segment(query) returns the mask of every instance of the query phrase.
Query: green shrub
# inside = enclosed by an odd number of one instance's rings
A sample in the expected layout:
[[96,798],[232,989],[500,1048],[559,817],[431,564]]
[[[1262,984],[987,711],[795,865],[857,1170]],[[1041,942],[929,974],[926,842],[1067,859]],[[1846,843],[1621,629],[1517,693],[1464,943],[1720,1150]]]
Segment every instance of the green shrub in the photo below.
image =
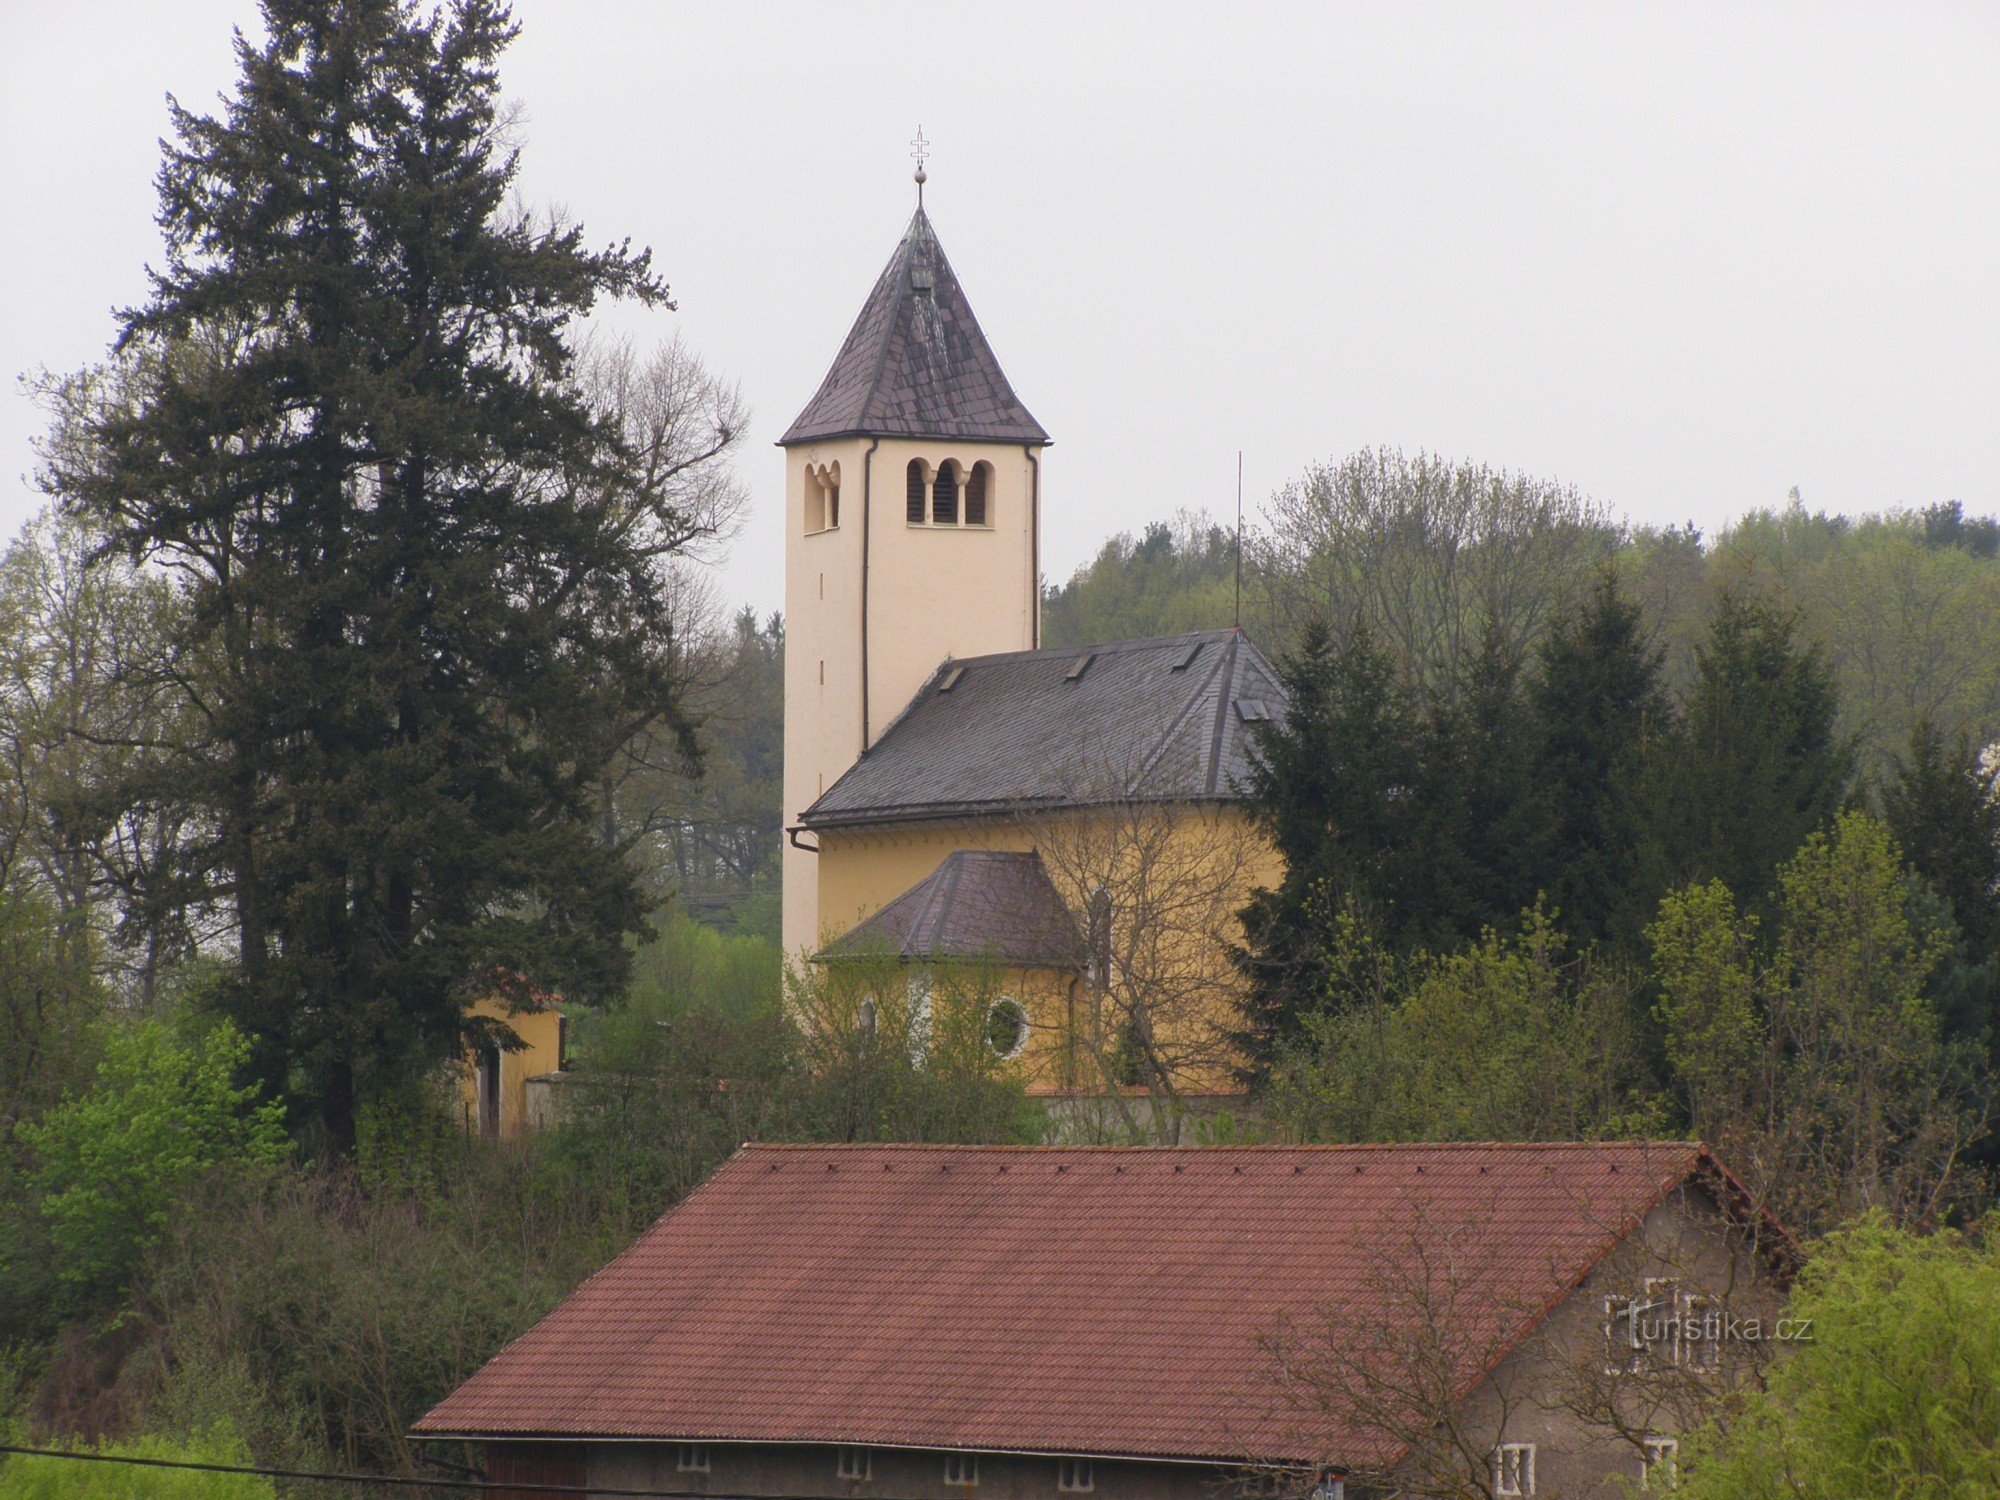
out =
[[[274,1500],[278,1493],[271,1479],[260,1476],[162,1468],[15,1454],[0,1465],[0,1496],[7,1500]],[[247,1465],[252,1462],[248,1448],[228,1425],[219,1425],[196,1438],[181,1440],[157,1436],[74,1451],[153,1459]]]
[[195,1183],[214,1168],[277,1161],[287,1149],[279,1103],[254,1104],[256,1089],[235,1087],[232,1074],[248,1060],[248,1043],[224,1022],[190,1045],[183,1043],[159,1022],[144,1021],[110,1031],[93,1089],[54,1108],[40,1121],[17,1132],[36,1158],[28,1182],[51,1229],[65,1291],[72,1304],[88,1306],[124,1285]]
[[1791,1298],[1788,1317],[1810,1321],[1810,1340],[1797,1342],[1733,1422],[1712,1424],[1689,1442],[1684,1455],[1683,1500],[1843,1500],[1859,1496],[1892,1496],[1920,1500],[1981,1500],[2000,1492],[2000,1236],[1989,1235],[1983,1244],[1947,1232],[1925,1236],[1896,1228],[1880,1209],[1822,1240]]

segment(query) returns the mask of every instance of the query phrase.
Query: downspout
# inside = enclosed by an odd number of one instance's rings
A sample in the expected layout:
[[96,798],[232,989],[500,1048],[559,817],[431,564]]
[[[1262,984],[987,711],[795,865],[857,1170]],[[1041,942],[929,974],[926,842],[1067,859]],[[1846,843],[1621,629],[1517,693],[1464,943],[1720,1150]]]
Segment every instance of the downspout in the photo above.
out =
[[879,436],[873,438],[864,453],[864,471],[863,475],[860,590],[860,701],[862,727],[860,753],[865,754],[870,744],[869,691],[869,647],[868,624],[872,465],[872,457],[881,440]]
[[1039,459],[1033,444],[1022,443],[1023,451],[1031,467],[1031,532],[1030,536],[1031,630],[1030,649],[1039,649],[1040,578],[1039,573]]

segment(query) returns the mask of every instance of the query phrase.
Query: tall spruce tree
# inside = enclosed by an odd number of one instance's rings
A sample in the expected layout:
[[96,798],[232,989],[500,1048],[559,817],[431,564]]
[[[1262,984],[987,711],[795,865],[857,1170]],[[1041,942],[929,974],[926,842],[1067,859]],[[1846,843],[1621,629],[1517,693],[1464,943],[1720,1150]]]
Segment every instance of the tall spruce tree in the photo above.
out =
[[1885,820],[1912,867],[1943,896],[1975,962],[2000,954],[2000,801],[1994,797],[1994,778],[1982,767],[1979,751],[1966,736],[1951,745],[1927,716],[1915,725],[1907,752],[1899,758],[1880,793]]
[[1435,704],[1426,716],[1427,753],[1423,761],[1421,824],[1428,875],[1424,892],[1436,941],[1477,941],[1486,928],[1511,929],[1543,890],[1547,876],[1548,792],[1536,775],[1536,738],[1518,654],[1501,632],[1489,629],[1448,700]]
[[1639,607],[1624,596],[1614,572],[1605,571],[1587,595],[1558,616],[1540,649],[1540,670],[1532,689],[1537,776],[1547,812],[1544,885],[1564,930],[1576,940],[1636,945],[1651,913],[1645,874],[1643,786],[1648,752],[1671,728],[1671,710],[1661,683],[1662,654],[1646,644]]
[[1255,815],[1284,861],[1286,873],[1277,888],[1256,891],[1242,915],[1247,941],[1238,958],[1252,990],[1242,1042],[1258,1077],[1274,1043],[1295,1033],[1299,1019],[1323,1006],[1327,995],[1327,941],[1336,915],[1347,911],[1394,942],[1407,943],[1421,933],[1429,913],[1423,902],[1422,757],[1418,722],[1388,660],[1360,625],[1338,646],[1325,624],[1314,622],[1305,629],[1299,647],[1276,664],[1289,700],[1284,720],[1258,726],[1256,763],[1248,787]]
[[1778,870],[1811,834],[1829,827],[1845,801],[1854,770],[1853,748],[1837,734],[1837,695],[1831,669],[1815,644],[1799,642],[1794,614],[1736,593],[1724,593],[1717,601],[1707,640],[1696,652],[1697,678],[1687,705],[1674,761],[1658,784],[1654,813],[1675,884],[1719,878],[1753,910],[1764,909]]
[[57,490],[132,553],[170,568],[190,597],[193,623],[172,671],[199,709],[200,733],[163,750],[154,775],[211,833],[171,875],[182,901],[210,901],[232,915],[239,963],[225,1003],[255,1045],[255,1062],[339,1151],[352,1141],[357,1100],[452,1057],[466,1039],[465,1000],[480,986],[525,982],[595,997],[617,986],[645,905],[626,858],[593,838],[592,793],[608,755],[641,728],[682,725],[669,663],[673,631],[660,559],[682,533],[662,496],[644,491],[615,425],[589,409],[573,378],[570,326],[604,296],[672,306],[644,251],[587,248],[577,226],[536,222],[507,205],[517,166],[498,107],[497,61],[516,30],[502,5],[462,0],[437,11],[400,0],[265,0],[265,41],[236,38],[240,77],[217,117],[171,106],[173,134],[157,184],[168,256],[145,306],[123,314],[123,354],[156,372],[136,403],[99,412],[89,462],[52,466]]

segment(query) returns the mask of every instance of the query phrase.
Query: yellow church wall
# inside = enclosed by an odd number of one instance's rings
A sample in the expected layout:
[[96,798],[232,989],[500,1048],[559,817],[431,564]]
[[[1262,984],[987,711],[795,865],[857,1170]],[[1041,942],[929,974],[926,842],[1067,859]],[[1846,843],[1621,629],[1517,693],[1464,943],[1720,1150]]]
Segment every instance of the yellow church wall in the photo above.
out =
[[[1225,804],[1188,808],[1127,806],[1111,811],[912,824],[825,832],[816,859],[822,930],[813,946],[842,934],[926,877],[955,849],[1037,853],[1082,932],[1091,886],[1110,888],[1115,913],[1113,945],[1130,994],[1143,994],[1158,1022],[1160,1052],[1176,1061],[1177,1086],[1189,1094],[1234,1092],[1234,1055],[1216,1039],[1235,1024],[1243,989],[1227,951],[1241,937],[1236,915],[1253,889],[1282,879],[1282,861],[1241,808]],[[1103,1013],[1087,984],[1072,993],[1066,977],[1045,973],[1022,982],[1035,1040],[1022,1059],[1030,1085],[1039,1092],[1103,1085],[1089,1078],[1089,1041],[1071,1033]]]
[[530,1011],[514,1011],[498,996],[487,996],[471,1007],[470,1014],[503,1022],[527,1045],[518,1050],[499,1050],[497,1087],[490,1099],[497,1104],[497,1115],[482,1111],[480,1095],[482,1079],[478,1056],[469,1052],[459,1066],[459,1096],[462,1124],[467,1133],[514,1139],[530,1127],[527,1079],[559,1071],[562,1065],[563,1017],[556,1006]]
[[[1035,644],[1039,595],[1034,571],[1036,466],[1022,446],[956,441],[846,438],[787,449],[786,610],[784,817],[787,827],[878,738],[942,660],[1030,648]],[[965,473],[982,460],[993,469],[984,527],[912,525],[906,519],[906,468],[914,458],[930,477],[949,458]],[[828,920],[811,855],[788,845],[783,852],[783,942],[787,953],[810,948]],[[863,533],[867,534],[866,723],[863,714]],[[838,482],[838,509],[830,504],[830,484]]]

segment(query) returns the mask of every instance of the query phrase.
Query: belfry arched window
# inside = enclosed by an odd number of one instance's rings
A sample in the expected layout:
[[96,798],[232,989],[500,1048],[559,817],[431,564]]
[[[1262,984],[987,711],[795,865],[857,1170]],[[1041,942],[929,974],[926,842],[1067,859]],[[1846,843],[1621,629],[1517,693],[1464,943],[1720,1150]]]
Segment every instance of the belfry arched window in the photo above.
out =
[[992,485],[993,467],[989,462],[981,461],[973,465],[967,478],[965,489],[964,524],[968,526],[985,526],[990,524],[989,499]]
[[954,460],[947,459],[940,465],[932,489],[931,520],[934,525],[958,525],[959,498],[958,493],[958,466]]
[[831,466],[807,467],[804,474],[805,502],[804,528],[808,533],[837,528],[839,524],[839,468],[837,463]]
[[907,467],[907,492],[906,521],[912,525],[922,525],[926,518],[927,486],[923,462],[912,458]]

